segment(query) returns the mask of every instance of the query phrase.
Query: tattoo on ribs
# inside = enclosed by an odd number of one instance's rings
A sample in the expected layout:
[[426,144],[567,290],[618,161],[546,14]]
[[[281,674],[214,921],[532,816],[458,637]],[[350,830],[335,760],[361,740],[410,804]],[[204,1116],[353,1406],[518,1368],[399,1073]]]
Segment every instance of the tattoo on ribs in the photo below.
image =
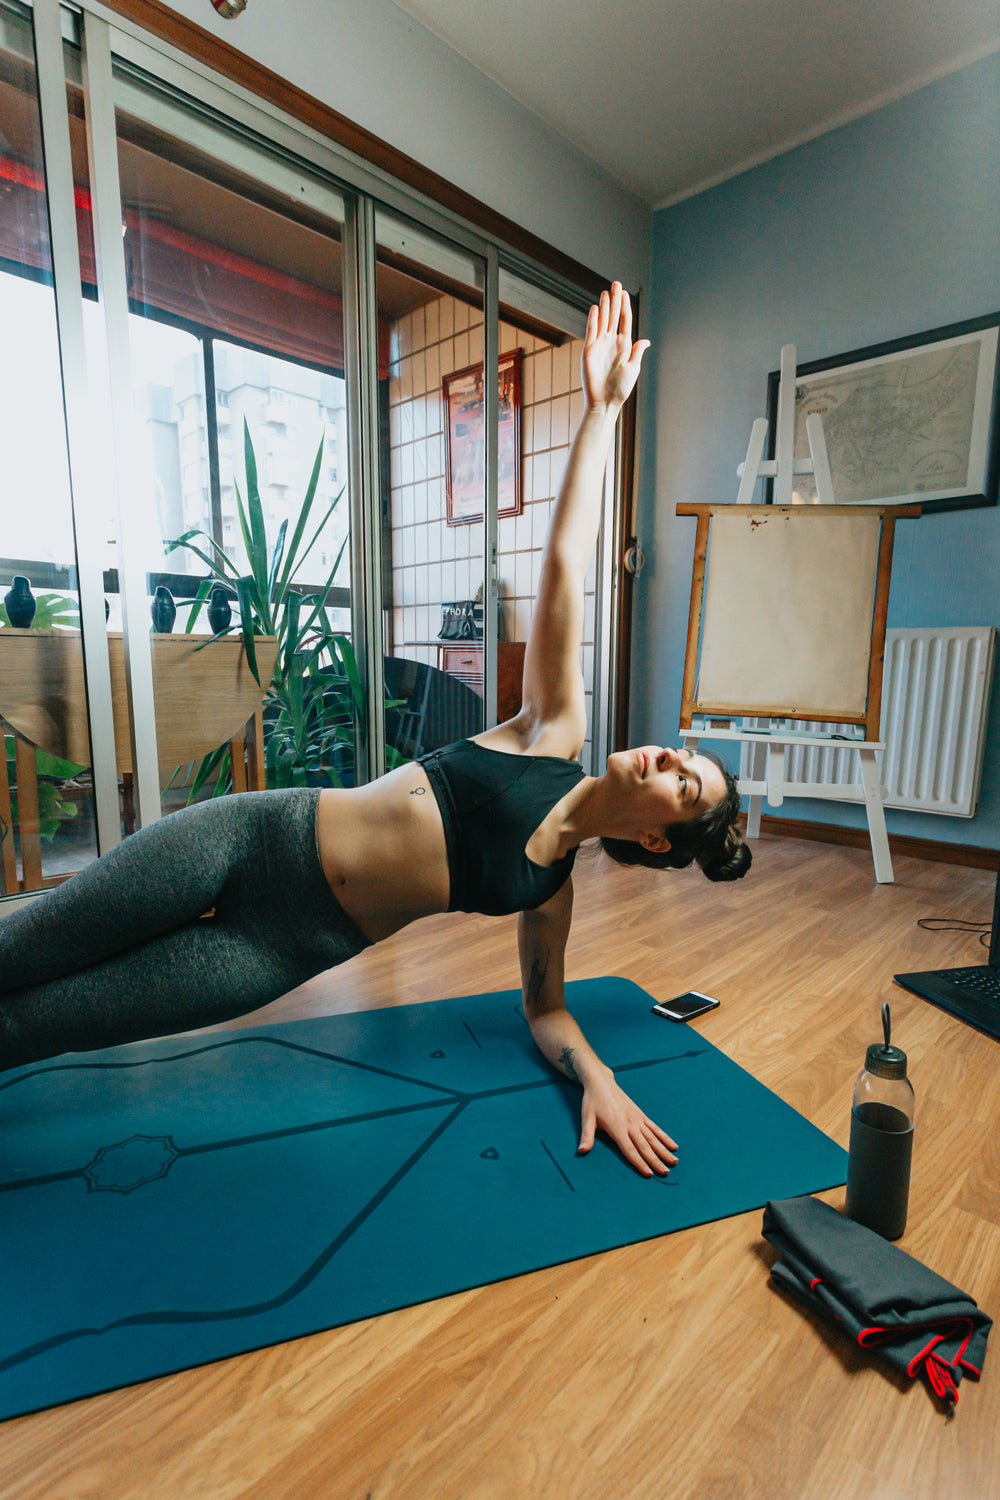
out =
[[579,1083],[580,1080],[572,1060],[573,1058],[575,1049],[567,1047],[563,1051],[558,1061],[558,1065],[566,1075],[572,1080]]

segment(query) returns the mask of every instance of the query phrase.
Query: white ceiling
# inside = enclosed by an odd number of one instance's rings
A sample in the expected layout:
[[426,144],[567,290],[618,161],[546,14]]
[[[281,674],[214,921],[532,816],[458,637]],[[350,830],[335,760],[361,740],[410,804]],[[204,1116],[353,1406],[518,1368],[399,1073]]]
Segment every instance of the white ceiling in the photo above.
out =
[[1000,0],[394,0],[407,12],[650,204],[658,208],[719,182],[1000,48]]

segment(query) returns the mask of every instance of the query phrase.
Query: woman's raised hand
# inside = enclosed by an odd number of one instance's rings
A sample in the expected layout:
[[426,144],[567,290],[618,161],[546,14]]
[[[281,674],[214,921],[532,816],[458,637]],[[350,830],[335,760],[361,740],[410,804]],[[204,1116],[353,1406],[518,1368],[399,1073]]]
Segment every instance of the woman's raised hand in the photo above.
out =
[[590,310],[582,360],[583,387],[588,407],[620,407],[626,401],[637,381],[643,356],[649,345],[648,339],[632,343],[632,313],[629,295],[619,282],[614,282],[610,290],[602,293],[599,304],[592,306]]

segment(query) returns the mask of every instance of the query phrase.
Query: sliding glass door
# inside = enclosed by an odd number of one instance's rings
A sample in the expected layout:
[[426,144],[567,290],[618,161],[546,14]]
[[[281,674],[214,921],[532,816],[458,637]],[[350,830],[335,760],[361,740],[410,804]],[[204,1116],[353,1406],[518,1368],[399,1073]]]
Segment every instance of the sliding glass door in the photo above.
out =
[[118,158],[129,298],[129,348],[135,421],[141,435],[134,501],[142,510],[143,571],[151,603],[156,752],[164,810],[207,796],[256,788],[353,783],[359,698],[350,604],[350,495],[343,285],[344,196],[337,186],[206,110],[191,105],[123,61],[114,67]]
[[484,293],[487,267],[480,259],[383,211],[376,215],[378,313],[389,325],[390,375],[383,389],[383,521],[381,539],[385,673],[387,698],[386,759],[390,765],[483,730],[487,722],[483,662],[483,601],[485,572],[487,436],[484,402]]
[[[38,889],[96,857],[97,846],[78,586],[78,562],[67,446],[46,177],[31,12],[6,0],[0,6],[0,383],[0,815],[0,892],[7,895]],[[75,131],[74,154],[78,190],[73,208],[82,228],[87,224],[86,154]],[[94,285],[76,277],[75,295],[93,312]],[[74,87],[69,117],[78,121],[79,89]]]
[[[137,828],[194,800],[258,788],[347,785],[514,714],[543,538],[579,399],[580,296],[539,282],[483,235],[238,89],[88,8],[62,12],[57,0],[0,0],[0,598],[10,597],[0,617],[0,870],[7,897],[63,879]],[[601,577],[596,570],[588,608],[587,687],[598,693]]]

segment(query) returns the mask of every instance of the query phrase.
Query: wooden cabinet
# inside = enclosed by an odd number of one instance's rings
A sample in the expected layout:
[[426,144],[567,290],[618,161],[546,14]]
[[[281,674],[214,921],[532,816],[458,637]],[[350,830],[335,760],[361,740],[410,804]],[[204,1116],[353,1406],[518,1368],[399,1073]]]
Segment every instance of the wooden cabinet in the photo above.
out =
[[[517,713],[521,706],[523,667],[525,644],[521,642],[499,642],[497,646],[497,722],[503,722]],[[481,641],[438,644],[438,669],[463,682],[479,695],[483,697],[483,650]]]
[[438,646],[438,669],[450,676],[464,683],[479,695],[483,696],[483,657],[481,644],[474,643],[442,644]]

